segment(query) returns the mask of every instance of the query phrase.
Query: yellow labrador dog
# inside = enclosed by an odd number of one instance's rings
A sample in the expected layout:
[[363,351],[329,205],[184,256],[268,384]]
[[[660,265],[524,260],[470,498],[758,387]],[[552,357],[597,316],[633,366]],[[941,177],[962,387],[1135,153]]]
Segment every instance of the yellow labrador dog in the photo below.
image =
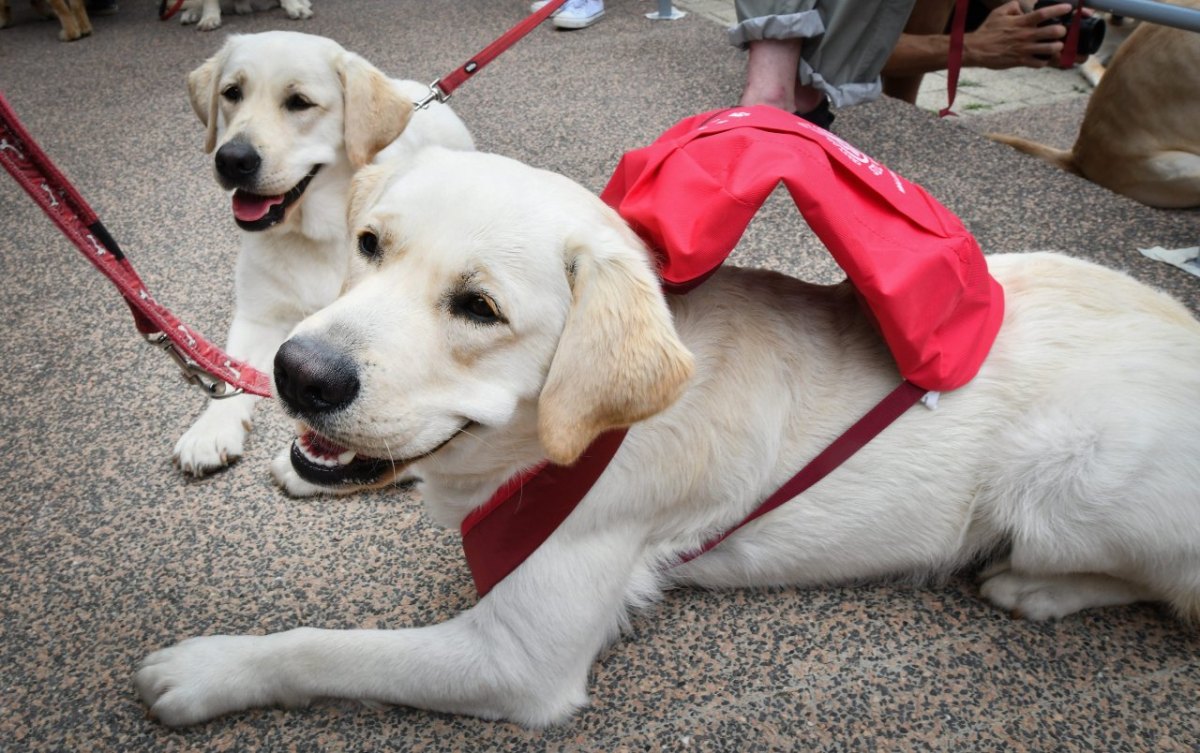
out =
[[[350,262],[346,220],[347,200],[352,172],[372,161],[400,160],[433,143],[468,150],[474,143],[464,124],[447,106],[436,103],[414,114],[412,102],[429,91],[422,83],[389,79],[365,60],[326,38],[289,32],[231,36],[220,51],[188,76],[188,89],[194,110],[207,128],[205,150],[214,154],[214,175],[220,186],[231,192],[231,214],[242,233],[236,271],[236,303],[226,351],[262,370],[269,370],[275,351],[298,321],[330,303],[341,291]],[[176,444],[173,456],[184,471],[198,476],[241,456],[256,398],[240,396],[212,402]]]
[[[1200,90],[1200,33],[1142,22],[1120,46],[1090,98],[1075,144],[1071,150],[1060,150],[1036,142],[1005,134],[989,134],[990,138],[1012,146],[1144,204],[1164,208],[1200,207]],[[1200,9],[1200,0],[1179,0],[1177,4]]]
[[[365,468],[418,461],[425,503],[436,520],[455,526],[510,476],[545,459],[569,465],[601,431],[633,424],[616,457],[581,503],[534,553],[469,610],[444,623],[411,629],[341,631],[304,628],[270,635],[197,637],[148,656],[135,680],[154,716],[170,725],[192,724],[233,710],[331,697],[369,700],[541,725],[563,721],[586,701],[588,668],[635,607],[674,583],[718,587],[828,584],[890,575],[944,573],[987,553],[998,553],[981,591],[991,602],[1035,620],[1144,599],[1165,600],[1186,618],[1200,618],[1200,469],[1188,438],[1200,437],[1200,324],[1180,303],[1117,272],[1059,255],[1035,253],[991,257],[991,270],[1008,292],[1005,319],[992,353],[973,382],[942,397],[935,411],[917,405],[822,482],[685,565],[670,564],[743,517],[900,380],[892,359],[849,286],[818,286],[766,271],[725,267],[687,296],[663,297],[647,250],[611,209],[569,180],[495,155],[428,149],[407,170],[368,167],[356,182],[351,211],[359,269],[346,295],[302,323],[275,359],[282,403],[332,451]],[[294,471],[313,485],[337,479],[300,461]]]

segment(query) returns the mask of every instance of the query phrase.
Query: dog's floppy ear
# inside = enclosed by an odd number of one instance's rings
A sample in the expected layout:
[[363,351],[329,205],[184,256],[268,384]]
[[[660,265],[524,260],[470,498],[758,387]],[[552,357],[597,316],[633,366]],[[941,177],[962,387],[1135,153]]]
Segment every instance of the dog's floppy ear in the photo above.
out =
[[388,178],[394,173],[396,168],[391,165],[369,165],[359,170],[354,174],[351,185],[347,214],[348,225],[353,229],[358,217],[378,200],[380,190]]
[[205,153],[211,152],[215,148],[219,97],[217,87],[220,71],[224,63],[225,54],[227,47],[223,47],[220,51],[211,57],[187,76],[187,83],[190,103],[200,121],[207,127],[205,143]]
[[376,154],[398,137],[407,125],[413,113],[413,103],[394,88],[387,77],[364,59],[352,53],[344,53],[338,68],[338,73],[344,91],[344,136],[346,152],[354,168],[359,168],[369,163]]
[[572,464],[597,436],[608,429],[626,426],[664,410],[679,396],[692,373],[692,356],[677,336],[657,278],[650,267],[648,255],[635,236],[614,217],[567,242],[566,263],[571,282],[572,305],[539,400],[539,437],[551,460],[560,465]]

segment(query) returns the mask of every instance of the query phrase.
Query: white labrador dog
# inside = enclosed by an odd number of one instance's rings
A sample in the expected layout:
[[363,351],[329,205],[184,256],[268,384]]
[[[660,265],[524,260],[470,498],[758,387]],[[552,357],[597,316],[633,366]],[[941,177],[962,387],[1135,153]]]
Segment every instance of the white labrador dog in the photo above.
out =
[[[997,605],[1036,620],[1139,599],[1165,600],[1187,619],[1200,617],[1200,469],[1189,439],[1200,436],[1200,325],[1180,303],[1121,274],[1086,262],[1044,253],[991,257],[991,270],[1008,292],[1005,321],[990,357],[970,384],[943,396],[935,411],[917,405],[822,482],[685,565],[669,567],[673,560],[739,520],[899,381],[894,363],[847,285],[821,287],[765,271],[724,268],[686,297],[663,297],[644,246],[608,207],[569,180],[493,155],[427,149],[409,172],[370,167],[356,181],[351,211],[363,270],[345,296],[300,325],[290,340],[313,358],[277,357],[277,380],[308,376],[326,397],[314,402],[295,389],[281,390],[288,408],[329,446],[359,453],[348,465],[419,458],[425,504],[437,520],[455,526],[511,475],[546,458],[568,464],[604,429],[633,423],[625,442],[597,484],[549,539],[470,610],[440,625],[390,631],[298,629],[270,635],[197,637],[148,656],[136,677],[140,694],[160,721],[181,726],[254,705],[301,704],[319,697],[363,699],[542,725],[564,720],[586,701],[588,668],[626,619],[626,610],[676,583],[720,587],[834,583],[889,575],[943,573],[989,553],[999,553],[981,592]],[[299,462],[295,471],[320,484],[338,477]]]
[[[373,160],[403,159],[430,144],[473,150],[473,141],[463,122],[446,106],[436,103],[414,114],[413,103],[429,91],[427,85],[390,79],[363,59],[326,38],[291,32],[270,32],[251,35],[233,35],[217,53],[187,77],[192,108],[207,127],[205,150],[214,153],[215,180],[232,193],[231,212],[242,233],[236,271],[235,310],[227,341],[227,353],[268,371],[275,352],[292,328],[306,316],[329,304],[341,292],[350,264],[346,211],[352,172]],[[173,455],[182,469],[199,476],[241,456],[256,397],[240,396],[212,402],[176,444]]]

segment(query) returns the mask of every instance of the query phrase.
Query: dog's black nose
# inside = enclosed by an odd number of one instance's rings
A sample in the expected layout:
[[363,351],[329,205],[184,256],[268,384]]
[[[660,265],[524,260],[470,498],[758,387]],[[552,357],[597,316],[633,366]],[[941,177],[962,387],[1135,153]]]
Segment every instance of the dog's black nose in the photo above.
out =
[[297,337],[287,341],[278,349],[274,362],[275,385],[278,396],[291,409],[299,413],[310,414],[331,412],[344,407],[353,401],[359,392],[360,384],[355,363],[347,354],[325,342],[313,338]]
[[239,183],[254,175],[258,170],[261,164],[261,157],[255,148],[247,143],[239,141],[230,141],[219,148],[215,156],[215,164],[217,172],[226,179],[235,183]]

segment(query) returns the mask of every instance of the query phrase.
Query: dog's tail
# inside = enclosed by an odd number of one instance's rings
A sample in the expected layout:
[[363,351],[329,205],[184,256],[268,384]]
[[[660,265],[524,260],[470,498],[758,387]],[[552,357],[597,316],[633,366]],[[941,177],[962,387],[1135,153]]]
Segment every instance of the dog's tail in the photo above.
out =
[[1010,135],[995,133],[987,133],[987,137],[994,141],[1012,146],[1018,150],[1037,157],[1063,170],[1076,174],[1080,174],[1079,170],[1075,163],[1073,151],[1057,149],[1033,141]]

